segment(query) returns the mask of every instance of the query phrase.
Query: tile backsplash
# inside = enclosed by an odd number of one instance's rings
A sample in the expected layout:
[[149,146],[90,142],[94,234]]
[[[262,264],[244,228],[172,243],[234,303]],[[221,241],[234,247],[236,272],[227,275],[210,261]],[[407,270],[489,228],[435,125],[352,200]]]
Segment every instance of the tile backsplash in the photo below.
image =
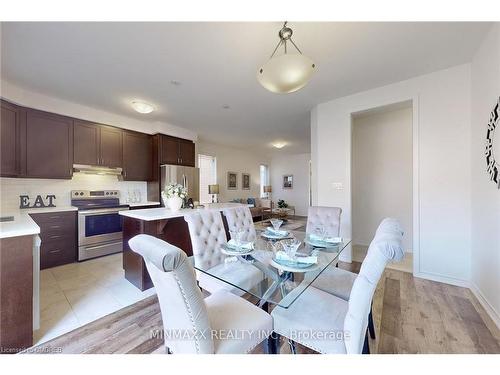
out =
[[70,191],[79,189],[84,190],[120,190],[120,200],[125,204],[129,192],[139,192],[142,201],[147,201],[147,182],[141,182],[119,181],[117,176],[99,175],[93,175],[78,173],[74,173],[72,180],[36,179],[12,178],[0,178],[0,209],[5,212],[19,209],[19,195],[27,195],[34,199],[37,194],[44,196],[49,194],[53,194],[57,197],[54,201],[55,205],[62,207],[70,205]]

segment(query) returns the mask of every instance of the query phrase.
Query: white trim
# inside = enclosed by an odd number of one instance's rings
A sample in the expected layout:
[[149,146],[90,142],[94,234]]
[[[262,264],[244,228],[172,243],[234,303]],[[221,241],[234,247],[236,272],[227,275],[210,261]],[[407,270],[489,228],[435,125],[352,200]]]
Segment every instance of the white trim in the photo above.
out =
[[470,288],[470,284],[469,281],[461,279],[451,278],[453,277],[444,276],[439,274],[435,274],[426,272],[418,272],[418,273],[414,271],[414,272],[413,276],[416,277],[434,281],[448,284],[467,288]]
[[495,310],[493,306],[489,303],[485,296],[482,293],[475,283],[471,282],[470,285],[470,289],[471,291],[485,310],[489,316],[493,321],[497,327],[498,328],[500,329],[500,313]]
[[413,191],[412,211],[413,215],[412,219],[413,223],[412,233],[413,239],[412,254],[413,252],[413,274],[418,277],[417,274],[420,274],[420,203],[419,166],[419,95],[412,96],[413,119],[412,120],[412,129],[413,161],[413,171],[412,175]]

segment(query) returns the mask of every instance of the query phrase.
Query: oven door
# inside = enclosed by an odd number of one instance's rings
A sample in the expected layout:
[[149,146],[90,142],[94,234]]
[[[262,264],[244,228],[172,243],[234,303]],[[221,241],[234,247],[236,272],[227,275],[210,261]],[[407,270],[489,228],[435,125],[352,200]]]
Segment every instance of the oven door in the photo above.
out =
[[119,209],[107,209],[87,211],[80,211],[78,214],[79,246],[97,244],[105,242],[120,240],[122,239],[122,224],[123,220],[121,215],[119,215],[119,211],[124,210],[124,208]]

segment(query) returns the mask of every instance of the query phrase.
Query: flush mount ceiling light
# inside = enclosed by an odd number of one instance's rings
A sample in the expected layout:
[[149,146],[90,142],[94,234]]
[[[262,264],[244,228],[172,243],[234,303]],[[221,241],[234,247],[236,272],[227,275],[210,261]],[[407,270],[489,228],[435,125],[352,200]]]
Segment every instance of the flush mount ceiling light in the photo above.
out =
[[272,146],[276,148],[280,149],[286,146],[288,144],[285,142],[274,142],[276,143],[272,143]]
[[154,107],[150,104],[145,102],[139,101],[133,101],[131,104],[133,109],[138,112],[144,114],[151,113],[154,109]]
[[[282,29],[278,32],[280,40],[277,45],[270,58],[257,72],[257,78],[260,84],[269,91],[276,93],[292,93],[302,88],[307,84],[315,70],[315,65],[313,61],[306,56],[304,56],[292,39],[293,30],[287,26],[287,22],[285,22]],[[291,43],[299,53],[289,54],[287,48],[287,42]],[[276,52],[282,45],[284,48],[284,54],[279,56],[275,57]]]

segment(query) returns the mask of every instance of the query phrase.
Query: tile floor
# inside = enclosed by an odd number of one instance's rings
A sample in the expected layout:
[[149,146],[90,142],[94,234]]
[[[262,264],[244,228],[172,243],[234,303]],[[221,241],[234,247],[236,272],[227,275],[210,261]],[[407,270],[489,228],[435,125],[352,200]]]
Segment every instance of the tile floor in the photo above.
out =
[[142,292],[125,279],[122,264],[122,253],[107,256],[79,263],[75,263],[53,268],[42,270],[40,276],[40,329],[34,332],[34,345],[44,342],[132,304],[154,294],[154,288]]

